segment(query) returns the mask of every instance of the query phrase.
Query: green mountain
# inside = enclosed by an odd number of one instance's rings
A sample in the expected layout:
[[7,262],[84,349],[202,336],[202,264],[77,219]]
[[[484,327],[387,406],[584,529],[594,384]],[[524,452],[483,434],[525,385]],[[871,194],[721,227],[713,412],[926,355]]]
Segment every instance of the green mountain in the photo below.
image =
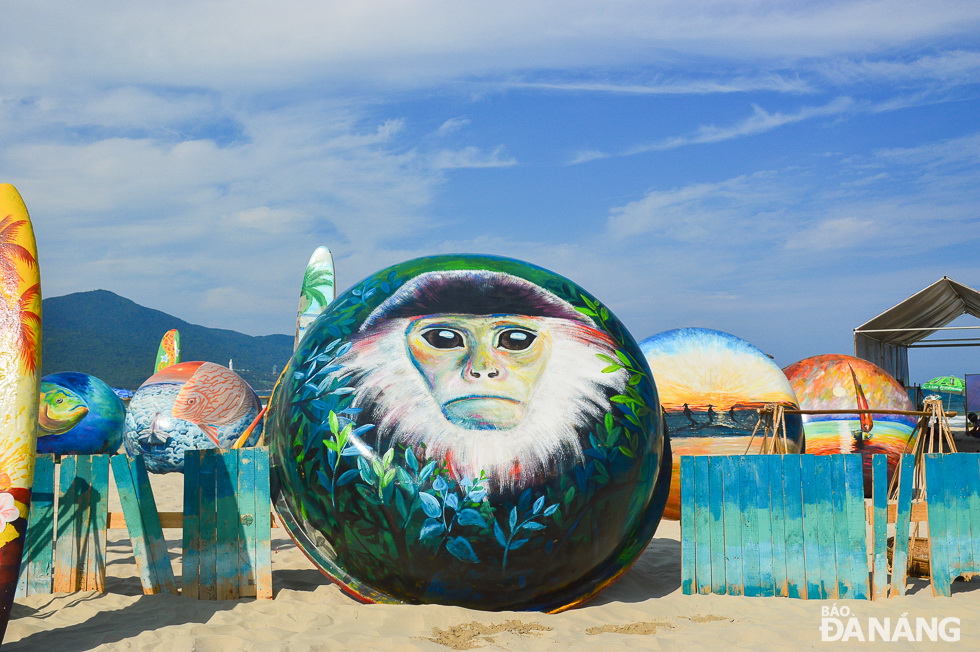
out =
[[208,361],[227,366],[232,359],[234,370],[260,394],[269,392],[292,353],[294,337],[286,335],[251,336],[229,330],[209,328],[192,324],[160,311],[147,308],[106,290],[96,290],[43,299],[42,374],[71,371],[90,374],[115,387],[135,390],[152,374],[160,341],[166,331],[175,328],[181,333],[181,361]]

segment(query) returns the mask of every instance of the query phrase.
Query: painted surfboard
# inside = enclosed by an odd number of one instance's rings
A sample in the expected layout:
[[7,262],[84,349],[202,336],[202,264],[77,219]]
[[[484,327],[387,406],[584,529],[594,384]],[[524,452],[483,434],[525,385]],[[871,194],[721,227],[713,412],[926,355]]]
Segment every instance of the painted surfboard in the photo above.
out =
[[180,363],[180,338],[178,329],[171,329],[164,334],[158,349],[154,371],[156,373],[168,367]]
[[335,297],[335,275],[333,259],[330,250],[323,245],[315,249],[307,265],[302,284],[298,309],[294,350],[297,348],[310,324],[318,317]]
[[16,189],[11,184],[0,184],[0,334],[0,433],[0,641],[5,632],[15,594],[23,549],[33,476],[38,418],[41,344],[41,296],[35,239],[26,206]]

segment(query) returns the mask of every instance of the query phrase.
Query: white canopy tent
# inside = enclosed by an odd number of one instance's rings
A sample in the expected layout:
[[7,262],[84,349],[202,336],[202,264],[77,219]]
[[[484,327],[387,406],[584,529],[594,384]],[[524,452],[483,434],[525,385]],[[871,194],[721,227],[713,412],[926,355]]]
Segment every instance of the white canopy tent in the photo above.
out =
[[968,326],[946,327],[951,321],[964,314],[980,317],[980,292],[944,276],[943,278],[882,313],[854,330],[854,344],[855,356],[869,361],[882,368],[906,387],[909,383],[908,349],[912,348],[980,346],[980,337],[958,337],[938,339],[924,339],[938,332],[980,330],[980,326]]

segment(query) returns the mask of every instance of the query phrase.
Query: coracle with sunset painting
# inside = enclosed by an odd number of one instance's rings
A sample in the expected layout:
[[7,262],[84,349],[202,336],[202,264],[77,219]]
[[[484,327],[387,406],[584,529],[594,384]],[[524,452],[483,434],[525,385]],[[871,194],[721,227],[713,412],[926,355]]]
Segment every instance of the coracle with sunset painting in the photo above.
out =
[[261,435],[260,402],[254,390],[234,371],[216,363],[196,361],[173,365],[153,375],[142,384],[130,402],[125,421],[124,444],[129,457],[143,454],[148,470],[155,473],[182,472],[185,450],[211,448],[232,448],[245,435],[244,445],[253,445]]
[[115,391],[101,380],[90,375],[76,372],[62,372],[45,376],[41,379],[38,424],[37,453],[42,454],[75,455],[87,455],[117,452],[122,442],[126,407]]
[[0,642],[6,629],[16,589],[24,545],[33,476],[38,415],[41,333],[41,297],[36,245],[31,221],[22,198],[12,185],[0,183],[0,384],[4,388],[0,393],[0,532]]
[[504,258],[460,255],[417,259],[377,272],[331,303],[303,338],[270,402],[268,427],[275,504],[286,528],[315,564],[352,596],[367,602],[444,603],[484,609],[562,610],[590,598],[622,574],[644,549],[659,522],[669,485],[670,457],[655,387],[635,341],[605,306],[571,281],[527,263]]
[[[767,432],[759,427],[759,409],[773,403],[787,409],[797,408],[797,400],[792,388],[779,367],[762,351],[745,340],[724,332],[702,328],[683,328],[666,331],[643,340],[640,345],[653,374],[668,428],[674,460],[670,495],[663,517],[674,519],[680,518],[680,455],[732,455],[762,453]],[[785,415],[785,429],[767,434],[778,438],[766,452],[802,453],[804,449],[802,421],[798,415]]]
[[[809,357],[787,366],[783,370],[795,390],[802,410],[837,410],[856,409],[914,411],[914,407],[903,386],[878,366],[863,359],[841,354],[826,354]],[[889,478],[912,438],[919,418],[915,416],[873,413],[866,414],[805,414],[803,418],[808,453],[819,454],[858,453],[863,456],[865,491],[870,497],[873,454],[887,455]]]

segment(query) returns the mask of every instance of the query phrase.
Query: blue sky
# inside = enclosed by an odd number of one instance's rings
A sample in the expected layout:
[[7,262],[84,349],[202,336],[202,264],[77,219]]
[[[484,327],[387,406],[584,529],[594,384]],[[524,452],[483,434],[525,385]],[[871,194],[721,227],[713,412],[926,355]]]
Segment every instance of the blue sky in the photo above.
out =
[[[45,297],[102,287],[192,322],[255,334],[292,333],[302,269],[317,244],[333,250],[341,289],[389,264],[423,255],[470,252],[513,256],[551,269],[581,283],[611,307],[639,340],[672,327],[699,326],[731,332],[772,354],[781,367],[812,354],[852,352],[852,329],[944,275],[980,288],[977,254],[980,233],[980,3],[970,0],[923,3],[918,0],[775,2],[661,1],[415,2],[107,2],[92,4],[37,1],[6,4],[0,36],[0,179],[19,187],[36,225]],[[980,373],[976,348],[914,353],[913,381],[947,373]]]

